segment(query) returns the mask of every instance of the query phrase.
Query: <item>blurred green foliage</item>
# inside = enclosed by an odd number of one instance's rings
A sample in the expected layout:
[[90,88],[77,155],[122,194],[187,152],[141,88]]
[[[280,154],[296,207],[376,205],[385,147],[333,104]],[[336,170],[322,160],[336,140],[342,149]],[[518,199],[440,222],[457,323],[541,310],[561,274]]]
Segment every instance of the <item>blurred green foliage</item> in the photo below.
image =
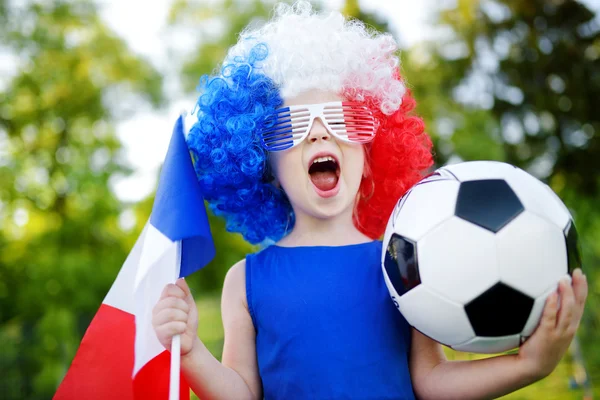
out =
[[[224,0],[218,4],[189,0],[175,0],[171,9],[168,20],[170,25],[178,28],[189,27],[199,31],[199,36],[203,37],[194,51],[192,57],[182,65],[181,73],[184,86],[189,90],[194,90],[201,75],[212,73],[217,69],[224,58],[229,47],[236,43],[238,34],[250,23],[258,24],[265,21],[269,16],[275,2],[270,0],[250,0],[246,1],[232,0]],[[218,22],[223,29],[218,34],[214,34],[213,27],[209,22]]]
[[[131,171],[124,159],[121,144],[115,133],[115,124],[144,103],[156,107],[165,105],[161,74],[145,60],[131,52],[124,41],[111,32],[99,17],[96,4],[85,1],[0,3],[0,49],[14,64],[14,74],[1,77],[4,84],[0,97],[0,372],[0,392],[3,399],[49,399],[68,368],[83,335],[150,213],[153,199],[149,198],[135,206],[136,228],[126,232],[119,226],[119,218],[131,205],[120,202],[111,189],[114,179],[128,175]],[[191,280],[194,290],[217,291],[222,282],[226,268],[213,265],[232,265],[253,248],[236,236],[227,234],[223,223],[211,216],[211,226],[219,253],[211,265]]]
[[600,241],[600,118],[597,112],[600,93],[600,28],[595,14],[582,3],[572,0],[491,1],[459,0],[455,8],[440,10],[437,26],[444,32],[439,40],[422,44],[410,50],[403,65],[405,74],[419,102],[418,111],[425,119],[436,144],[438,164],[457,160],[492,159],[505,161],[523,168],[549,184],[571,210],[579,232],[586,275],[591,285],[585,314],[578,334],[585,359],[575,352],[573,359],[566,360],[575,371],[586,365],[589,374],[587,382],[582,374],[571,372],[591,395],[591,383],[600,381],[600,343],[597,331],[600,326]]
[[[0,0],[0,54],[15,65],[13,74],[0,77],[0,376],[0,391],[3,399],[49,399],[73,358],[79,342],[151,211],[152,196],[134,205],[136,227],[124,232],[118,220],[131,205],[118,200],[111,189],[114,179],[130,174],[114,126],[141,103],[159,107],[165,104],[161,72],[131,50],[99,18],[97,5],[90,0],[78,0],[9,2]],[[454,8],[440,10],[436,26],[444,31],[440,38],[401,51],[403,73],[419,103],[417,111],[425,120],[436,147],[436,162],[439,166],[449,161],[488,159],[506,161],[522,167],[549,183],[571,209],[579,230],[591,292],[579,335],[582,352],[571,352],[549,378],[507,397],[513,399],[556,399],[583,398],[583,365],[594,383],[600,381],[600,341],[597,333],[600,322],[600,242],[594,239],[600,237],[600,149],[598,108],[600,87],[600,30],[591,10],[573,0],[458,0]],[[185,89],[193,93],[200,75],[214,71],[244,26],[269,18],[273,0],[228,0],[214,1],[174,0],[167,20],[171,29],[192,28],[201,40],[179,71]],[[207,268],[187,279],[198,297],[200,316],[199,334],[216,357],[221,356],[223,336],[219,307],[219,293],[227,269],[254,249],[238,236],[226,232],[222,221],[209,217],[218,253]],[[388,30],[386,18],[362,12],[358,0],[346,0],[342,11],[381,30]],[[450,359],[468,359],[479,356],[447,351]]]
[[111,284],[129,249],[123,245],[126,235],[118,228],[117,219],[123,206],[109,189],[111,179],[130,172],[119,153],[121,145],[114,132],[114,123],[125,107],[111,108],[110,104],[118,106],[117,98],[135,97],[156,106],[162,105],[162,76],[145,61],[130,52],[124,42],[109,31],[99,18],[94,4],[86,1],[73,2],[36,2],[2,3],[0,34],[2,51],[14,57],[14,75],[6,79],[0,96],[0,311],[0,391],[5,399],[46,399],[50,397],[73,357],[83,333]]

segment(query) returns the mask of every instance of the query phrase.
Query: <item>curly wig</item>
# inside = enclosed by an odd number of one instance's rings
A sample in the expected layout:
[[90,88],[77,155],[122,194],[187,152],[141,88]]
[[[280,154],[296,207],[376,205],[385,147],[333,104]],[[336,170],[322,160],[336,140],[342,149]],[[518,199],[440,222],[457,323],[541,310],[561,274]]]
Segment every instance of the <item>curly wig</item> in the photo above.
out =
[[431,141],[424,131],[424,124],[420,118],[409,114],[416,105],[400,76],[396,42],[390,35],[369,31],[361,21],[348,21],[338,12],[317,14],[308,2],[300,1],[291,6],[281,4],[276,7],[273,18],[260,29],[242,31],[238,42],[229,51],[219,71],[211,76],[203,76],[200,81],[200,95],[197,105],[197,122],[192,126],[187,140],[194,159],[196,171],[206,200],[214,214],[224,217],[229,231],[242,233],[248,242],[277,241],[290,231],[294,223],[294,213],[285,193],[273,186],[267,152],[261,147],[258,134],[264,120],[283,104],[282,100],[312,89],[330,90],[349,100],[361,101],[370,107],[380,123],[374,141],[366,146],[367,174],[362,180],[354,212],[354,222],[358,229],[373,239],[381,236],[393,207],[400,196],[422,177],[422,172],[432,165]]

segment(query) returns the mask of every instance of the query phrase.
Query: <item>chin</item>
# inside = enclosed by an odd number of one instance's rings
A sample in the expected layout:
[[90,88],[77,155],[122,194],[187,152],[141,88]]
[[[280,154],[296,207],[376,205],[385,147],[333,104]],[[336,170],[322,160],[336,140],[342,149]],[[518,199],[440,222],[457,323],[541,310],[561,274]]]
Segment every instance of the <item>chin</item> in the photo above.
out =
[[353,208],[353,203],[349,197],[346,188],[342,187],[339,192],[339,193],[334,196],[327,198],[323,198],[313,191],[312,195],[310,197],[310,206],[311,213],[315,217],[323,219],[331,218],[339,215]]
[[332,205],[334,204],[325,206],[321,205],[316,207],[311,210],[314,217],[321,219],[327,219],[335,217],[343,213],[347,210],[348,206],[341,204]]

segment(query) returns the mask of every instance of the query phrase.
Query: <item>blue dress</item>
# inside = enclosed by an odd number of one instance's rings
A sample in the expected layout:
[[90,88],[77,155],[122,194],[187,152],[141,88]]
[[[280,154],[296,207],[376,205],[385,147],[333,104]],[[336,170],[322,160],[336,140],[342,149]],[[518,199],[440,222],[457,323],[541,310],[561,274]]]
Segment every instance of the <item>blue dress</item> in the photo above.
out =
[[414,399],[408,364],[408,354],[410,346],[410,327],[390,300],[380,267],[382,242],[374,241],[368,243],[335,247],[325,246],[295,247],[289,248],[273,245],[257,253],[246,256],[246,286],[248,306],[256,332],[256,347],[258,363],[265,399],[304,399]]

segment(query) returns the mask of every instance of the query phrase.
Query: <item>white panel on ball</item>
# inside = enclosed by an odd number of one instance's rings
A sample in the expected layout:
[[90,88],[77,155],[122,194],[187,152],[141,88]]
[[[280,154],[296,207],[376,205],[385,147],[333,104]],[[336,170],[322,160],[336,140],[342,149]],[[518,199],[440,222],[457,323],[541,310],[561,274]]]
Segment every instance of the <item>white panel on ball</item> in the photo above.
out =
[[[547,190],[550,194],[551,197],[553,197],[562,209],[564,213],[568,215],[570,220],[574,219],[571,213],[562,200],[552,189],[549,185],[545,184],[542,185],[547,189]],[[564,219],[564,214],[563,217]]]
[[509,174],[516,168],[510,164],[493,161],[472,161],[470,162],[466,162],[445,166],[442,168],[449,171],[462,182],[467,181],[481,179],[502,179]]
[[524,293],[535,299],[542,294],[554,283],[568,272],[567,250],[564,234],[557,226],[527,210],[521,214],[496,234],[496,240],[500,280],[507,285]]
[[489,288],[499,280],[496,256],[495,234],[476,225],[456,217],[452,217],[422,238],[417,245],[417,252],[421,282],[442,295],[460,304],[466,304]]
[[470,341],[451,347],[457,351],[469,352],[491,354],[504,352],[518,347],[520,343],[520,335],[509,335],[511,336],[491,337],[476,337]]
[[410,196],[398,214],[395,223],[394,231],[399,234],[414,241],[418,240],[429,231],[453,216],[455,209],[457,196],[460,185],[458,181],[444,180],[439,180],[417,185],[411,189]]
[[514,169],[513,173],[509,174],[506,178],[507,182],[511,187],[524,206],[525,210],[533,212],[541,217],[549,220],[562,230],[565,229],[571,217],[567,209],[557,195],[545,184],[521,169]]
[[539,323],[545,304],[547,297],[551,294],[557,290],[558,284],[554,284],[554,285],[541,295],[535,298],[534,304],[532,308],[528,319],[523,329],[522,334],[523,337],[529,337],[535,330]]
[[467,341],[474,337],[475,335],[463,307],[461,305],[444,298],[427,287],[421,284],[406,293],[398,299],[399,309],[408,322],[424,334],[439,342],[449,346]]

